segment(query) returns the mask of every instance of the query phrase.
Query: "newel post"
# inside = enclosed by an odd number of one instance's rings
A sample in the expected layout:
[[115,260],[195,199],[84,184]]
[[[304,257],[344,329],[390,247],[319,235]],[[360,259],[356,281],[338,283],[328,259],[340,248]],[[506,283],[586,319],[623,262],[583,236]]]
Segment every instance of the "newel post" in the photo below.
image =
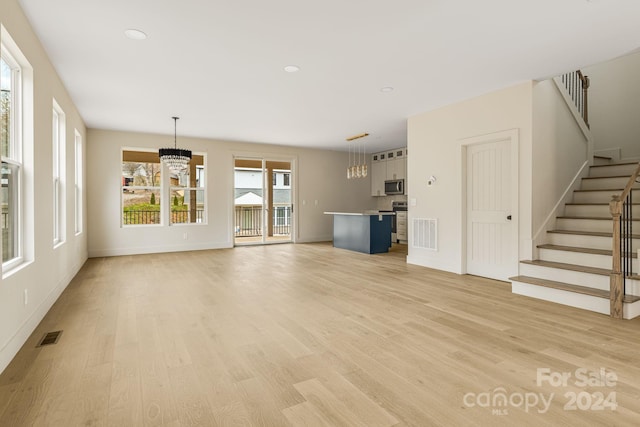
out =
[[612,271],[610,275],[610,316],[619,319],[623,318],[623,280],[621,268],[621,247],[620,220],[622,212],[622,206],[623,204],[618,195],[613,195],[609,205],[611,214],[613,219],[613,232]]

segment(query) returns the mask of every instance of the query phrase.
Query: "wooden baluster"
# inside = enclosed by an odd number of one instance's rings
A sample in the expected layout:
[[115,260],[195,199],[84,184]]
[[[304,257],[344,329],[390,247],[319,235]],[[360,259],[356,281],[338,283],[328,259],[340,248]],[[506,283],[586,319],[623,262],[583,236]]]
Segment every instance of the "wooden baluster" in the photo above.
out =
[[578,71],[578,76],[580,77],[582,89],[582,115],[586,125],[590,128],[588,117],[588,91],[590,84],[590,80],[588,76],[584,76],[581,71]]
[[621,248],[620,219],[622,212],[622,207],[623,203],[618,195],[613,195],[609,205],[611,214],[613,218],[613,225],[612,270],[610,277],[610,313],[611,317],[619,319],[623,318],[623,278],[621,268]]

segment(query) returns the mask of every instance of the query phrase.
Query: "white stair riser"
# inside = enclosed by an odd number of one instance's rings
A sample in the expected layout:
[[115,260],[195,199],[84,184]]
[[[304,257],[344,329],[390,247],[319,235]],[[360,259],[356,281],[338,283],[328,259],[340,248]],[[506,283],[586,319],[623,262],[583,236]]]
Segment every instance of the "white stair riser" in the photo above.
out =
[[[606,191],[600,191],[574,192],[573,199],[573,203],[608,203],[612,200],[612,195],[617,194],[619,195],[622,191],[622,190],[616,192]],[[633,191],[633,199],[639,201],[640,201],[640,192],[636,191]]]
[[612,263],[611,256],[605,255],[592,254],[549,249],[540,248],[539,251],[539,257],[541,260],[548,261],[559,262],[584,266],[589,266],[599,268],[612,269]]
[[609,315],[610,311],[610,303],[608,299],[550,288],[519,282],[512,282],[512,293],[549,301],[565,305]]
[[640,281],[627,278],[626,280],[625,287],[625,294],[631,295],[640,296]]
[[590,168],[589,172],[589,176],[592,177],[625,176],[631,176],[635,171],[638,165],[635,163],[630,164],[610,165]]
[[605,275],[601,275],[575,271],[537,265],[522,263],[520,265],[520,275],[539,278],[554,281],[608,291],[610,287],[610,277]]
[[623,318],[628,320],[633,319],[639,316],[640,316],[640,301],[639,301],[629,304],[624,304],[623,307]]
[[594,157],[593,161],[593,165],[607,165],[611,164],[612,160],[607,158],[604,158]]
[[[608,204],[604,205],[578,205],[566,204],[564,214],[566,216],[598,217],[611,217],[610,209]],[[636,218],[640,218],[640,205],[634,205],[632,211],[632,215]]]
[[[556,245],[579,247],[610,250],[612,249],[612,238],[610,237],[593,236],[555,233],[548,233],[548,239],[549,243]],[[635,252],[640,246],[640,241],[637,239],[632,239],[633,249]]]
[[[552,302],[608,315],[610,314],[610,302],[608,299],[545,287],[514,281],[512,284],[512,293]],[[631,319],[640,316],[640,301],[630,304],[624,304],[623,309],[623,319]]]
[[[613,220],[599,220],[559,218],[556,221],[556,229],[583,231],[606,232],[612,232],[613,226]],[[640,228],[640,221],[637,223]],[[634,229],[636,224],[634,223]]]
[[[587,179],[583,179],[581,185],[581,190],[607,189],[618,188],[625,188],[626,184],[628,183],[629,177],[619,177],[615,178],[609,178]],[[635,184],[633,188],[640,188],[640,184]]]

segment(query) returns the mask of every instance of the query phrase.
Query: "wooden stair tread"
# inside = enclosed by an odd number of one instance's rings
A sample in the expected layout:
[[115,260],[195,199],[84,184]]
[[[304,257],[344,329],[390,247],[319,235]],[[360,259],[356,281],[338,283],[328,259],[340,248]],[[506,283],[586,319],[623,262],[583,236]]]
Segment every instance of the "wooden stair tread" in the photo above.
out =
[[[603,255],[612,256],[612,250],[599,249],[567,246],[560,245],[546,244],[536,246],[540,249],[547,249],[558,250],[562,251],[583,253],[599,255]],[[637,258],[637,252],[636,251],[632,252],[632,258]]]
[[520,263],[539,266],[554,268],[573,271],[594,274],[608,276],[611,274],[611,270],[607,269],[564,263],[550,261],[538,260],[525,260]]
[[[637,162],[622,162],[620,163],[614,163],[603,165],[593,165],[589,166],[592,168],[597,167],[604,167],[617,166],[632,165],[636,165],[639,163]],[[606,159],[612,159],[609,157],[593,156],[596,157]]]
[[[631,176],[631,174],[627,175],[619,175],[613,176],[595,177],[594,177],[589,176],[581,178],[584,180],[585,179],[602,179],[621,178],[625,178],[629,179]],[[606,166],[610,166],[612,165],[608,165]]]
[[[607,299],[609,299],[610,293],[611,292],[603,290],[560,282],[526,276],[517,276],[509,278],[509,280],[525,283],[571,292]],[[623,301],[626,303],[632,303],[640,300],[640,296],[625,295]]]
[[540,249],[546,249],[559,250],[571,252],[576,252],[593,254],[602,255],[607,255],[611,256],[613,251],[609,250],[599,249],[576,247],[559,245],[547,244],[544,244],[536,246]]
[[[625,189],[623,188],[618,188],[614,189],[579,189],[573,191],[575,192],[612,192],[620,194]],[[639,190],[637,189],[632,189],[635,190]]]
[[[606,237],[612,237],[613,233],[611,232],[599,232],[591,231],[569,230],[556,229],[554,230],[549,230],[548,233],[560,234],[581,235],[589,236]],[[640,235],[636,234],[631,234],[632,238],[636,239],[640,239]]]
[[[555,218],[560,219],[569,219],[590,220],[606,220],[611,221],[613,217],[605,217],[585,216],[558,216]],[[634,219],[634,221],[640,221],[640,219]]]
[[[567,203],[564,205],[585,206],[608,206],[610,202],[599,202],[601,203],[595,202],[588,203],[584,202],[579,203],[569,202],[571,203]],[[640,205],[640,203],[635,203],[635,202],[631,204],[634,205]]]

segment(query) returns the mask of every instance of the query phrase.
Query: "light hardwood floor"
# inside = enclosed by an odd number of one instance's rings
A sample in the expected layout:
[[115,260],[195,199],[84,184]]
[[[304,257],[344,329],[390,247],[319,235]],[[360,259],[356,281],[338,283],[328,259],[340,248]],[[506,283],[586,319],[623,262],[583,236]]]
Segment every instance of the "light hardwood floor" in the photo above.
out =
[[[511,294],[509,284],[470,276],[461,276],[405,264],[405,254],[397,246],[391,254],[367,255],[332,248],[328,243],[242,247],[236,249],[90,259],[0,378],[0,426],[267,426],[547,426],[638,425],[640,421],[640,321],[616,321],[604,316]],[[576,368],[592,373],[604,368],[617,376],[616,384],[583,386],[576,384]],[[551,374],[571,373],[566,385],[537,384],[537,368],[548,368]],[[599,394],[616,396],[618,409],[591,410]],[[64,329],[57,345],[34,348],[45,332]],[[521,400],[534,398],[552,399],[547,411],[541,401],[526,410]],[[576,410],[564,409],[573,392],[578,399]],[[509,399],[504,407],[492,400],[501,393]]]

